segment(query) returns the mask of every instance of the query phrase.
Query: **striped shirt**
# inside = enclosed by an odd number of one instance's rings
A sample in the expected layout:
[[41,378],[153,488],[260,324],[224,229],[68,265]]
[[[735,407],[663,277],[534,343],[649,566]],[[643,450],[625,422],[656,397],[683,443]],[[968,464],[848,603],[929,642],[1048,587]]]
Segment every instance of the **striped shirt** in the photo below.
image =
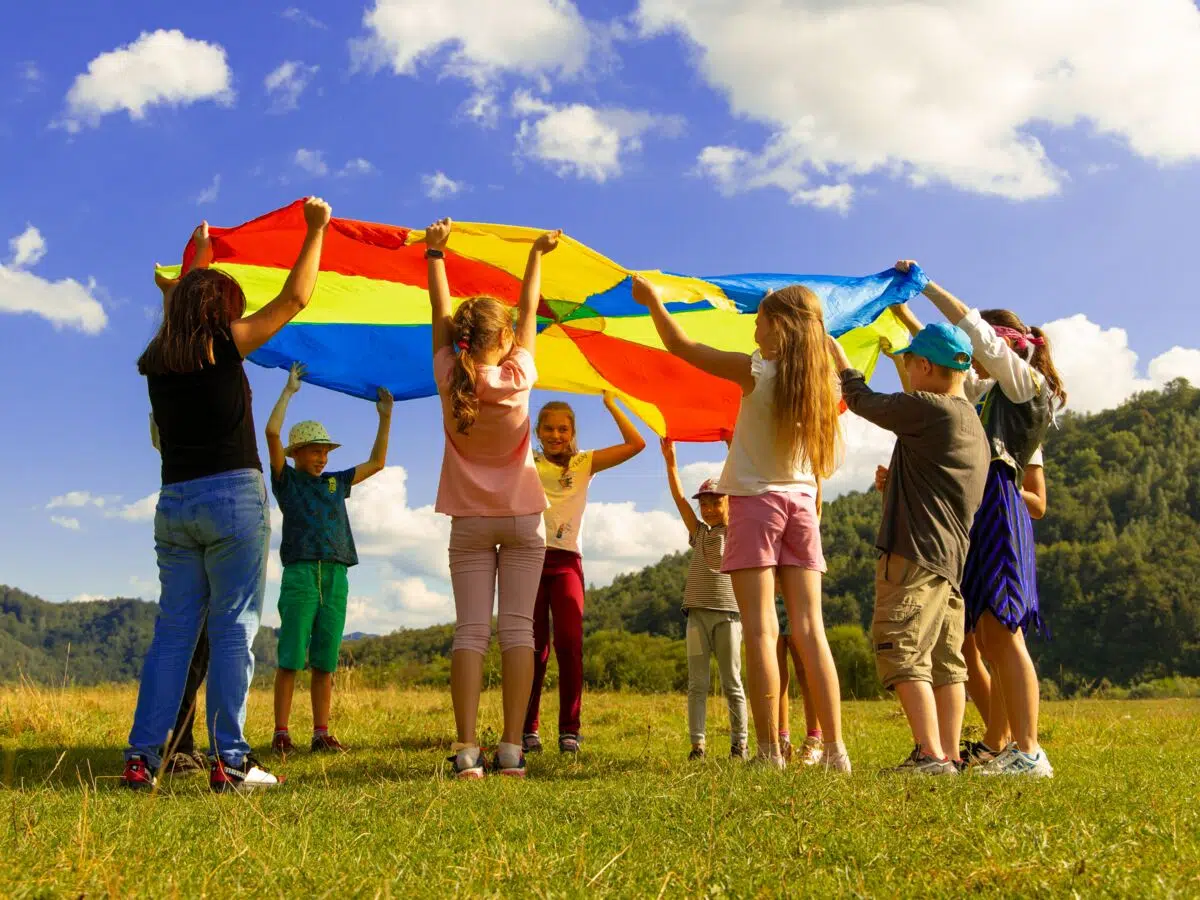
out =
[[683,608],[705,609],[736,613],[738,609],[734,596],[730,577],[720,572],[726,537],[726,525],[713,527],[701,522],[689,541],[693,549],[686,582]]

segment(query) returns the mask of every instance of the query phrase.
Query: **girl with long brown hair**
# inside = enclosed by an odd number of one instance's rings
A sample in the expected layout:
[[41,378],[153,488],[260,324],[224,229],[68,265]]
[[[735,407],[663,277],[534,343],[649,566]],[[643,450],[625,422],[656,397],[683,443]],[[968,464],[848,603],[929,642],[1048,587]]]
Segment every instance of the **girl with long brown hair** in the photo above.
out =
[[580,452],[577,447],[575,413],[570,405],[562,401],[548,401],[539,411],[535,432],[541,446],[534,459],[549,505],[544,515],[547,550],[534,610],[535,671],[523,729],[522,743],[525,752],[542,752],[539,733],[541,696],[550,650],[551,639],[550,626],[553,618],[553,643],[559,670],[559,698],[558,742],[560,753],[577,753],[581,742],[580,727],[583,680],[583,621],[585,590],[582,560],[582,528],[588,488],[594,475],[630,460],[645,448],[645,441],[610,393],[604,393],[604,403],[617,426],[623,442],[605,448]]
[[[1057,410],[1065,405],[1067,394],[1052,358],[1049,343],[1041,329],[1028,327],[1009,310],[973,310],[931,280],[923,291],[948,320],[964,330],[973,342],[975,372],[966,385],[967,396],[976,403],[993,455],[982,505],[974,519],[962,585],[966,608],[966,625],[983,657],[993,668],[988,716],[989,731],[1001,731],[1000,708],[1006,713],[1013,740],[977,770],[980,774],[1053,777],[1053,770],[1038,741],[1039,682],[1024,639],[1028,628],[1044,631],[1037,588],[1036,559],[1029,500],[1023,487],[1028,467],[1035,458]],[[897,262],[896,269],[905,273],[915,264],[908,260]]]
[[821,577],[825,567],[820,538],[817,503],[820,482],[836,470],[841,447],[836,379],[828,354],[821,302],[812,291],[797,284],[770,293],[759,303],[754,337],[758,349],[752,354],[722,351],[691,340],[668,312],[654,285],[642,278],[634,278],[633,298],[648,307],[665,349],[699,369],[737,384],[743,393],[730,451],[717,489],[730,497],[730,520],[722,570],[730,575],[743,626],[748,668],[747,680],[760,760],[781,770],[786,766],[778,734],[780,675],[776,653],[779,629],[773,600],[778,577],[825,742],[823,767],[849,773],[851,765],[842,740],[838,676],[825,634],[821,606]]
[[491,770],[505,776],[524,777],[525,761],[521,745],[522,729],[534,671],[533,612],[545,556],[545,529],[542,516],[548,505],[533,459],[528,403],[537,374],[533,356],[540,293],[542,256],[556,249],[560,232],[543,233],[530,248],[514,329],[510,309],[492,297],[470,297],[454,310],[444,261],[453,223],[444,218],[428,227],[425,236],[434,356],[434,375],[442,403],[445,443],[435,510],[452,517],[449,558],[456,611],[456,626],[451,665],[451,690],[457,733],[452,760],[457,778],[482,778],[487,767],[476,734],[484,659],[490,640],[492,610],[498,599],[498,629],[502,655],[503,733]]
[[161,587],[160,608],[152,642],[145,659],[122,783],[133,789],[153,788],[164,758],[169,758],[169,734],[176,717],[201,628],[206,629],[211,655],[206,709],[211,761],[210,786],[217,792],[276,786],[280,781],[256,763],[243,733],[247,697],[254,666],[251,644],[258,631],[263,599],[269,531],[268,508],[253,423],[250,390],[242,362],[305,308],[314,289],[331,208],[317,197],[303,203],[304,239],[297,259],[279,295],[256,313],[245,317],[245,297],[236,281],[225,273],[205,268],[213,257],[206,223],[193,235],[194,265],[177,281],[159,281],[164,295],[164,320],[137,363],[146,379],[163,467],[154,528]]

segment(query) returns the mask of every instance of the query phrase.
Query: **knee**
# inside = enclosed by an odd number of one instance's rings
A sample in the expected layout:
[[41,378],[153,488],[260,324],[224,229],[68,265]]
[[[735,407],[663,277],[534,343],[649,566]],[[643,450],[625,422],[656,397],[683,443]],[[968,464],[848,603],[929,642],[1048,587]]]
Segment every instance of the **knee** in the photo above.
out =
[[502,653],[512,649],[526,648],[532,651],[536,649],[533,631],[532,620],[527,617],[511,614],[501,614],[497,628]]
[[486,655],[490,642],[490,623],[461,623],[456,626],[453,647],[453,651],[466,650],[476,652],[482,655]]

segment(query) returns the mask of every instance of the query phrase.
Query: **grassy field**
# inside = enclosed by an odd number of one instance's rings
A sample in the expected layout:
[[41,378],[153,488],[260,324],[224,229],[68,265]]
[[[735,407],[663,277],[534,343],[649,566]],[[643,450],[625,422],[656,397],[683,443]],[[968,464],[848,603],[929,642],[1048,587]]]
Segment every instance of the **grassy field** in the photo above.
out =
[[[435,692],[342,689],[336,700],[336,731],[354,750],[337,758],[296,755],[275,768],[289,784],[266,795],[216,797],[199,776],[168,780],[157,796],[133,795],[118,788],[120,757],[135,696],[133,687],[59,691],[27,688],[0,689],[0,744],[4,748],[0,872],[6,896],[477,896],[481,895],[744,896],[1200,896],[1200,701],[1062,702],[1044,707],[1044,740],[1058,778],[1040,783],[963,778],[918,781],[878,777],[878,768],[898,762],[909,749],[902,718],[890,702],[846,705],[846,737],[857,771],[848,779],[797,770],[779,775],[720,760],[688,765],[683,697],[588,694],[585,698],[585,750],[576,761],[550,753],[532,760],[526,782],[494,778],[468,784],[448,780],[444,759],[453,731],[447,695]],[[268,740],[270,696],[256,692],[249,703],[251,740]],[[710,748],[725,744],[724,705],[718,698],[710,704]],[[499,696],[488,692],[481,720],[490,729],[499,726]]]

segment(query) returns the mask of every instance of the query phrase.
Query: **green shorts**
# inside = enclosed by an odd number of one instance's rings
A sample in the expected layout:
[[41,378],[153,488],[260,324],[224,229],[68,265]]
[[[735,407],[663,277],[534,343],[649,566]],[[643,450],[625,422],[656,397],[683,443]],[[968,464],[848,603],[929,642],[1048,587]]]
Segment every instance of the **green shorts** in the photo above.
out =
[[308,667],[325,672],[335,672],[337,665],[347,611],[348,585],[347,566],[336,562],[303,561],[284,566],[279,601],[281,624],[278,641],[278,664],[281,669],[298,670]]

